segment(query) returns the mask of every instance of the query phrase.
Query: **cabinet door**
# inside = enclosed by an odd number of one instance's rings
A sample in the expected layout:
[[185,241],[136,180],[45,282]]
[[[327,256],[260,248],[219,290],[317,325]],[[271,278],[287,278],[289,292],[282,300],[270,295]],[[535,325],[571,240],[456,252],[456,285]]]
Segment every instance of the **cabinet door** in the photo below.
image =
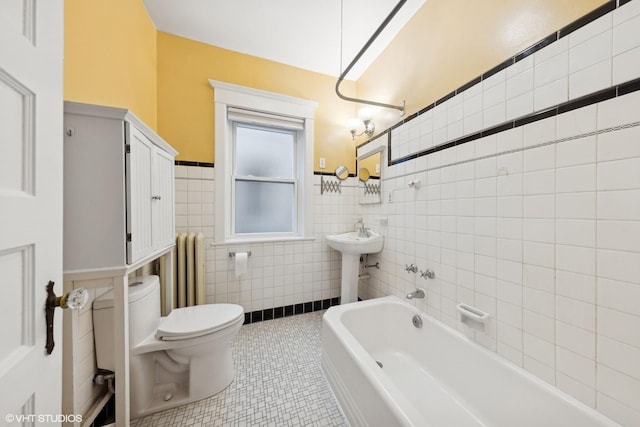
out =
[[152,229],[153,161],[155,148],[151,141],[128,123],[124,123],[127,134],[127,142],[130,147],[126,157],[127,195],[127,263],[132,264],[150,253],[153,249]]
[[164,151],[156,148],[154,152],[154,170],[152,204],[153,243],[154,249],[160,249],[173,244],[175,236],[174,215],[174,161],[173,157]]

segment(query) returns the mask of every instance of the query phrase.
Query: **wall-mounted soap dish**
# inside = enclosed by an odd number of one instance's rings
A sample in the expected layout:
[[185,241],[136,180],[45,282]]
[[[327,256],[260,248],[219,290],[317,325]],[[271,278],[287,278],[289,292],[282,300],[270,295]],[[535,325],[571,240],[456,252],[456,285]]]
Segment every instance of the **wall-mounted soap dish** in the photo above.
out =
[[490,315],[487,313],[476,308],[463,303],[459,303],[456,307],[460,314],[460,318],[461,322],[474,329],[480,331],[484,332],[486,328],[486,323]]

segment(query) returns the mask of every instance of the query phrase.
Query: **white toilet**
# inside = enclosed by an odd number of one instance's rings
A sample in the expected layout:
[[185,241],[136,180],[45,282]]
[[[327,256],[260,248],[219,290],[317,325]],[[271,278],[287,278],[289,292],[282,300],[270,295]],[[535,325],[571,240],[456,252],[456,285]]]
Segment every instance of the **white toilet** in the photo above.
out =
[[[211,304],[175,309],[166,317],[160,317],[160,289],[158,276],[138,277],[129,287],[130,397],[131,418],[136,418],[166,409],[196,401],[213,395],[221,391],[231,383],[235,374],[230,344],[242,326],[245,312],[241,306],[233,304]],[[99,368],[114,371],[113,336],[113,292],[109,291],[95,300],[93,304],[93,315],[97,364]]]

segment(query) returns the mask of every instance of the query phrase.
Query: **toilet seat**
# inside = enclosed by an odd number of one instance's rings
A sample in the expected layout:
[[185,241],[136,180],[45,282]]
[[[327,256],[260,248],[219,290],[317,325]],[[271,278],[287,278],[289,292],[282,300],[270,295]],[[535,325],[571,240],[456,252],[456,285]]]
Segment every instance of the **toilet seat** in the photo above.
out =
[[174,309],[167,317],[162,320],[155,333],[156,338],[166,341],[183,340],[197,337],[212,333],[222,329],[242,319],[244,312],[242,306],[231,304],[217,303]]

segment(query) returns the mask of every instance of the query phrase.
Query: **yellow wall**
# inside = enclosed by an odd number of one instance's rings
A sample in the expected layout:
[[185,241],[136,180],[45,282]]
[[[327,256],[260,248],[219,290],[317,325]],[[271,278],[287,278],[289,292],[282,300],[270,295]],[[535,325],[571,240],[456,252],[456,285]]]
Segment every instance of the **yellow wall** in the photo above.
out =
[[[355,173],[354,146],[366,140],[361,137],[352,142],[346,127],[346,120],[356,115],[357,105],[339,100],[334,92],[335,78],[156,31],[141,0],[112,0],[105,2],[65,0],[65,99],[129,108],[178,150],[180,160],[214,162],[213,90],[207,80],[213,79],[312,100],[319,103],[316,115],[314,170],[319,170],[319,157],[327,158],[326,171],[332,171],[340,164],[346,165],[351,173]],[[343,93],[361,97],[394,104],[406,99],[408,114],[418,110],[558,29],[603,4],[606,0],[427,0],[425,4],[407,24],[385,51],[357,82],[345,81],[341,87]],[[393,124],[398,118],[391,118],[385,125]],[[378,131],[384,130],[384,124],[379,122]]]
[[419,110],[488,70],[606,2],[606,0],[486,0],[479,1],[458,0],[428,0],[405,26],[383,53],[357,82],[357,92],[359,97],[376,100],[382,102],[397,103],[404,99],[409,114]]
[[157,124],[156,81],[156,30],[141,0],[113,0],[105,1],[65,0],[64,73],[64,99],[68,100],[126,108],[130,109],[141,119],[155,130]]
[[[158,133],[180,152],[178,159],[205,162],[214,162],[214,116],[213,89],[207,80],[212,79],[310,100],[318,102],[315,118],[315,170],[319,170],[318,162],[320,157],[327,158],[326,171],[332,171],[340,164],[346,165],[351,173],[355,172],[355,147],[346,126],[346,120],[355,114],[354,104],[339,100],[334,92],[336,78],[212,46],[159,31],[158,39]],[[347,82],[342,86],[346,94],[354,94],[354,82]]]

